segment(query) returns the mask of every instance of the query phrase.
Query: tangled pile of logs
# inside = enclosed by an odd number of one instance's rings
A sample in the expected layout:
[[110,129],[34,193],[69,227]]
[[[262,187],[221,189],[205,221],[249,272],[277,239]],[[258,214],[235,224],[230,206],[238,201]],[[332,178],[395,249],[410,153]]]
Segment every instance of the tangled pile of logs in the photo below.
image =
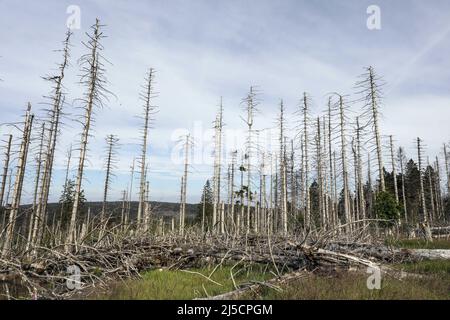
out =
[[357,244],[353,242],[321,242],[295,238],[251,236],[238,238],[219,236],[199,236],[195,234],[187,234],[182,237],[173,235],[163,237],[127,238],[104,245],[93,246],[81,245],[70,252],[61,247],[47,248],[36,248],[33,252],[5,260],[0,260],[0,287],[4,293],[12,296],[10,286],[19,284],[22,288],[17,298],[65,299],[70,297],[77,291],[68,289],[67,282],[73,280],[71,271],[75,266],[79,273],[81,290],[96,287],[106,287],[110,281],[138,277],[142,271],[162,268],[173,269],[187,269],[209,265],[216,265],[220,263],[241,261],[252,263],[272,265],[281,273],[303,269],[310,270],[325,268],[347,267],[352,265],[369,266],[376,263],[410,261],[420,258],[411,251],[405,250],[395,250],[382,245],[368,244]]

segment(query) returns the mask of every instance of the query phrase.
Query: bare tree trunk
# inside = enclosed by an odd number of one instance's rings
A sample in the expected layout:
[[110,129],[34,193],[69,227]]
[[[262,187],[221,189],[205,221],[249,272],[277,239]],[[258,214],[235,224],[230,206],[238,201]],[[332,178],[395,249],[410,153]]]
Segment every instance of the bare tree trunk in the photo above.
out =
[[115,155],[115,148],[119,140],[117,137],[111,134],[106,137],[107,149],[107,154],[105,166],[106,172],[104,184],[103,197],[102,209],[101,216],[101,221],[103,222],[106,216],[107,204],[108,192],[110,188],[111,179],[113,175],[112,171],[114,167],[116,162]]
[[358,194],[360,215],[360,218],[365,219],[366,219],[366,203],[365,199],[363,181],[362,164],[361,141],[361,132],[362,128],[360,126],[359,122],[359,118],[356,119],[357,124],[356,141],[357,163],[357,168],[358,166],[357,173],[358,177],[357,181],[358,185],[357,184]]
[[322,158],[323,174],[322,172],[323,180],[323,186],[324,194],[323,199],[324,205],[324,209],[325,229],[328,230],[331,225],[330,212],[330,200],[328,174],[328,157],[327,152],[328,148],[327,137],[327,123],[326,118],[324,115],[322,121],[323,132],[322,134],[323,138],[322,149]]
[[335,198],[335,177],[333,167],[333,163],[332,140],[332,126],[331,119],[332,121],[331,106],[331,97],[329,97],[328,104],[328,150],[330,174],[330,191],[331,207],[330,205],[331,224],[333,228],[337,226],[337,214],[335,208],[336,199]]
[[305,187],[304,185],[305,191],[305,229],[308,230],[311,228],[310,207],[309,179],[308,144],[308,98],[306,93],[304,93],[303,100],[303,141],[304,163],[304,173]]
[[[351,223],[349,194],[348,176],[347,163],[347,154],[346,150],[347,148],[347,144],[345,136],[345,125],[344,108],[343,97],[339,95],[339,103],[340,125],[341,151],[342,170],[344,191],[344,209],[345,223]],[[351,232],[351,225],[347,229]]]
[[384,167],[383,162],[381,140],[378,119],[379,112],[378,109],[378,98],[377,87],[375,83],[375,77],[374,72],[372,67],[369,67],[370,94],[372,112],[373,116],[374,134],[375,132],[376,148],[377,156],[379,171],[379,177],[382,191],[386,191],[385,187],[384,172],[383,173]]
[[[64,185],[64,194],[68,193],[67,192],[69,176],[71,162],[72,154],[72,145],[71,145],[67,153],[67,158]],[[61,220],[62,220],[66,203],[65,204],[64,198],[61,204],[60,219]]]
[[33,224],[38,223],[36,219],[35,221],[36,215],[36,209],[38,193],[40,179],[42,166],[42,156],[43,148],[45,133],[45,121],[42,125],[41,133],[38,153],[36,161],[37,165],[35,181],[34,193],[32,209],[29,219],[29,224],[27,232],[28,233],[26,250],[27,252],[32,242]]
[[398,204],[399,200],[398,189],[397,181],[397,177],[396,164],[394,156],[394,150],[393,137],[394,136],[390,135],[390,150],[391,156],[392,168],[394,183],[395,198]]
[[337,152],[333,151],[333,165],[334,185],[334,196],[333,194],[334,202],[334,208],[335,218],[336,224],[339,226],[341,224],[340,219],[338,215],[338,208],[337,183],[337,166],[336,153]]
[[65,71],[69,63],[70,51],[70,40],[72,33],[68,31],[64,42],[63,57],[63,61],[59,66],[60,74],[55,77],[50,77],[46,79],[54,83],[54,95],[52,98],[53,109],[50,111],[51,115],[47,150],[45,156],[45,163],[39,200],[36,215],[40,218],[44,215],[46,215],[47,210],[47,206],[53,170],[53,165],[55,154],[58,133],[59,131],[61,111],[64,105],[63,82],[65,75]]
[[230,198],[231,214],[230,214],[234,228],[238,228],[235,220],[235,202],[234,198],[235,194],[234,187],[235,171],[236,163],[237,151],[234,151],[232,155],[231,172],[230,185],[231,189],[230,194]]
[[93,110],[95,106],[101,106],[101,101],[100,100],[103,95],[102,91],[106,90],[102,86],[103,81],[102,76],[103,70],[99,62],[101,47],[99,41],[103,36],[100,27],[99,21],[97,18],[96,23],[93,27],[93,35],[91,36],[87,46],[90,50],[89,54],[85,56],[84,63],[87,74],[85,75],[84,82],[88,87],[88,89],[84,99],[85,105],[84,107],[85,111],[81,140],[80,153],[75,186],[75,194],[68,234],[66,250],[69,250],[69,245],[77,242],[76,241],[77,229],[76,225],[81,197],[81,189],[87,152],[88,140],[90,133]]
[[275,156],[275,166],[274,164],[275,170],[275,180],[272,186],[273,188],[274,197],[272,217],[273,221],[273,227],[272,231],[275,232],[279,230],[279,221],[278,208],[280,208],[278,198],[279,200],[279,177],[278,162],[278,158],[279,157]]
[[59,66],[60,74],[57,76],[45,78],[47,80],[54,84],[54,91],[51,98],[52,109],[49,110],[50,116],[49,124],[50,123],[49,132],[45,155],[40,189],[38,198],[37,205],[33,211],[34,218],[33,220],[38,224],[32,228],[31,243],[34,244],[34,242],[41,238],[39,231],[42,231],[39,225],[43,223],[43,218],[47,216],[47,206],[52,176],[56,145],[59,129],[61,112],[64,105],[63,84],[63,80],[65,76],[65,70],[68,64],[70,43],[70,40],[72,33],[68,31],[64,42],[63,57],[63,61]]
[[326,229],[326,223],[325,216],[324,212],[325,208],[323,201],[324,195],[323,181],[322,170],[322,159],[321,132],[321,128],[320,119],[318,116],[317,121],[316,146],[316,162],[317,172],[318,194],[318,203],[319,211],[321,226]]
[[304,151],[304,140],[302,135],[300,138],[301,142],[300,143],[301,152],[300,169],[300,204],[301,212],[303,215],[304,219],[306,219],[306,203],[305,201],[306,197],[305,192],[306,194],[305,181],[305,175],[304,164],[305,160]]
[[190,136],[189,133],[186,137],[185,148],[185,156],[184,173],[182,181],[182,197],[180,217],[180,235],[184,235],[185,230],[186,208],[187,183],[188,172],[189,160],[189,154]]
[[368,207],[369,211],[368,212],[372,215],[369,217],[373,218],[377,218],[377,216],[373,211],[373,204],[375,196],[374,197],[375,194],[372,187],[373,186],[372,182],[371,165],[371,159],[370,152],[367,156],[367,164],[368,162],[367,169],[368,169],[367,174],[368,193],[369,199]]
[[446,179],[447,191],[447,195],[450,196],[450,175],[449,160],[449,156],[447,152],[446,144],[444,142],[444,159],[445,163]]
[[24,176],[25,176],[26,165],[30,140],[34,115],[31,114],[31,105],[29,102],[27,109],[25,117],[23,133],[19,154],[16,177],[15,179],[13,195],[10,212],[4,240],[4,244],[2,252],[2,256],[4,256],[9,252],[14,241],[13,236],[14,238],[15,225],[17,216],[19,209],[21,198],[22,193]]
[[172,218],[171,221],[171,232],[174,233],[175,233],[175,218]]
[[5,202],[6,204],[10,204],[10,198],[11,192],[13,185],[12,187],[13,170],[14,169],[10,168],[8,176],[8,180],[7,185],[8,185],[6,193]]
[[155,96],[154,91],[154,81],[155,73],[154,69],[150,68],[147,75],[146,80],[146,85],[145,92],[141,96],[144,102],[144,121],[142,141],[142,147],[140,163],[140,181],[139,200],[137,218],[137,229],[140,230],[144,211],[145,195],[145,189],[146,179],[145,175],[148,141],[148,134],[150,122],[150,116],[155,111],[155,107],[151,105],[152,100]]
[[402,181],[402,198],[404,210],[405,222],[408,223],[408,214],[406,198],[405,176],[404,169],[404,162],[405,157],[404,153],[403,148],[400,147],[398,150],[398,154],[397,155],[400,166]]
[[220,216],[221,220],[220,229],[221,234],[225,234],[225,205],[223,201],[221,203]]
[[432,168],[430,165],[429,160],[427,161],[428,167],[428,178],[429,190],[430,198],[431,212],[429,212],[429,220],[430,224],[433,224],[434,218],[436,213],[435,210],[435,204],[434,189],[432,181]]
[[182,235],[184,234],[184,229],[183,231],[184,226],[183,207],[183,198],[184,180],[184,176],[181,177],[180,190],[180,199],[179,218],[179,234]]
[[443,220],[444,214],[444,205],[442,196],[441,181],[441,175],[440,168],[439,159],[436,155],[435,166],[435,175],[436,173],[435,186],[436,194],[437,200],[436,198],[437,208],[438,218],[439,220]]
[[125,225],[129,225],[127,224],[131,222],[131,207],[133,190],[133,186],[135,169],[135,158],[133,158],[133,161],[131,167],[131,171],[130,184],[128,198],[128,204],[126,212],[125,221]]
[[5,154],[4,166],[3,167],[2,182],[0,192],[0,208],[4,207],[3,206],[4,197],[6,188],[6,184],[8,175],[9,167],[11,152],[12,135],[9,135]]
[[298,203],[297,202],[297,181],[297,175],[295,169],[295,155],[294,146],[294,142],[291,138],[291,145],[290,166],[290,172],[291,178],[290,176],[291,184],[291,216],[295,216],[296,215]]
[[266,232],[267,226],[267,205],[266,184],[266,173],[265,160],[265,156],[263,153],[262,162],[261,183],[261,214],[260,218],[261,224],[260,228],[262,233],[268,233]]
[[359,220],[361,215],[360,208],[359,194],[358,183],[358,157],[354,139],[352,139],[351,146],[353,157],[354,175],[355,195],[354,213],[353,220],[355,221]]
[[201,229],[203,235],[205,232],[205,228],[206,210],[206,189],[204,189],[203,194],[202,214]]
[[252,188],[251,184],[252,180],[252,147],[252,130],[254,123],[254,114],[256,110],[256,103],[255,99],[256,95],[254,91],[253,87],[250,87],[250,91],[245,100],[247,104],[247,118],[245,121],[247,125],[248,129],[248,133],[246,145],[246,149],[245,154],[247,162],[246,166],[247,174],[247,200],[246,223],[247,221],[246,230],[246,234],[250,234],[251,220],[252,194]]
[[[150,186],[149,181],[146,181],[146,183],[145,194],[146,194],[144,206],[143,223],[142,232],[146,235],[150,229],[151,212],[150,197]],[[146,178],[147,176],[148,168],[147,170],[146,168]]]
[[283,234],[287,236],[288,230],[288,210],[287,205],[288,207],[287,186],[287,172],[286,153],[286,149],[287,148],[283,147],[283,157],[282,164],[283,162],[282,169],[283,167],[282,174],[282,202],[283,200],[282,209],[282,214]]
[[122,201],[121,214],[121,218],[120,222],[122,225],[123,230],[125,227],[125,218],[127,198],[127,190],[123,190],[122,193]]
[[286,158],[286,147],[284,133],[284,109],[283,102],[281,99],[280,106],[279,128],[280,130],[279,136],[280,150],[280,166],[281,188],[281,215],[282,233],[286,236],[288,231],[287,220],[287,174],[286,165],[287,167]]
[[274,191],[273,184],[273,160],[271,156],[270,161],[270,178],[269,191],[270,189],[269,203],[268,214],[267,218],[266,227],[268,236],[269,238],[271,234],[273,229],[272,213],[273,205],[273,195]]
[[[216,225],[217,223],[218,213],[220,202],[221,180],[221,168],[222,146],[222,140],[223,118],[223,110],[222,97],[221,99],[219,108],[219,112],[216,118],[215,125],[215,149],[214,153],[215,157],[214,162],[214,176],[213,180],[214,184],[213,197],[213,230],[217,231]],[[222,230],[224,221],[219,220],[220,226],[220,230]]]
[[237,235],[240,235],[240,233],[244,224],[244,169],[244,160],[242,155],[241,159],[240,172],[240,193],[239,191],[240,197],[240,209],[237,215]]
[[2,231],[6,225],[7,215],[8,210],[10,210],[10,208],[7,208],[9,203],[10,198],[10,194],[12,187],[12,180],[13,172],[12,167],[10,170],[9,168],[9,173],[7,175],[7,190],[5,198],[5,206],[3,214],[2,227]]
[[422,219],[422,228],[426,240],[432,242],[433,240],[431,236],[431,233],[428,221],[427,206],[426,208],[425,196],[423,180],[424,179],[423,175],[422,162],[422,158],[421,139],[417,137],[417,141],[418,163],[418,167],[420,175],[420,191],[421,203],[423,212]]

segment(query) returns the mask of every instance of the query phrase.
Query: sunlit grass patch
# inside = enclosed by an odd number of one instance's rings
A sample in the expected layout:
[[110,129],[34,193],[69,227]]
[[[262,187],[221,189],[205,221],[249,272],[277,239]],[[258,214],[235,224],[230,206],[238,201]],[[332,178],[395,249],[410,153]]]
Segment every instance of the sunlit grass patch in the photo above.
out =
[[393,240],[387,241],[388,246],[389,245],[393,245],[392,246],[400,248],[415,249],[450,249],[450,240],[446,239],[434,239],[433,242],[428,242],[424,240],[418,239],[403,239],[405,240],[391,241]]
[[[234,281],[238,287],[241,284],[255,281],[259,282],[267,280],[273,277],[268,267],[258,265],[253,265],[244,267],[235,267],[232,271],[232,266],[221,266],[214,271],[213,267],[197,269],[191,269],[187,271],[178,270],[174,271],[161,269],[145,272],[140,280],[130,280],[112,285],[108,292],[101,293],[91,298],[99,299],[138,300],[146,300],[187,299],[202,298],[216,295],[235,290]],[[209,280],[207,278],[213,273]],[[230,272],[233,271],[233,278]]]
[[450,283],[447,279],[435,274],[423,279],[411,278],[400,280],[387,276],[383,276],[380,289],[369,290],[367,286],[367,279],[368,275],[361,273],[347,272],[337,273],[329,276],[315,275],[293,281],[288,284],[282,286],[282,291],[276,291],[266,287],[262,288],[258,293],[252,292],[245,295],[241,299],[310,300],[390,300],[423,299],[429,300],[436,299],[450,299]]
[[414,273],[425,274],[431,274],[440,275],[447,278],[450,283],[450,260],[424,260],[424,261],[404,263],[396,266],[396,267],[408,272]]

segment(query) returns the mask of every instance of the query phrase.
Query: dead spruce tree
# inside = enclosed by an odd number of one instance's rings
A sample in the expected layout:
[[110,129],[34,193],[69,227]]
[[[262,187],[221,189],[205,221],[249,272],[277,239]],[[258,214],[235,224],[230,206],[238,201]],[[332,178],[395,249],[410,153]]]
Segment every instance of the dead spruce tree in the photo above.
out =
[[444,158],[446,177],[447,193],[448,194],[446,195],[450,197],[450,174],[449,159],[449,155],[447,152],[447,146],[444,142],[443,150],[444,154]]
[[86,91],[82,98],[80,99],[83,105],[82,107],[85,113],[81,121],[82,129],[80,151],[78,166],[76,176],[74,201],[70,221],[68,232],[67,243],[70,244],[76,243],[77,221],[81,197],[81,191],[84,171],[88,148],[88,141],[90,136],[90,132],[93,120],[94,108],[103,108],[103,100],[107,98],[108,91],[105,89],[106,80],[104,76],[105,71],[103,61],[104,59],[101,53],[103,48],[100,42],[104,36],[101,30],[101,26],[98,18],[95,24],[91,27],[92,31],[92,35],[87,34],[89,40],[84,44],[89,52],[81,57],[80,62],[82,75],[79,82],[86,87]]
[[341,171],[342,173],[343,195],[344,204],[343,207],[343,214],[346,226],[346,231],[352,231],[352,224],[351,206],[350,199],[349,180],[349,176],[347,154],[347,136],[346,129],[348,121],[346,114],[348,107],[344,101],[344,97],[339,94],[335,94],[338,99],[333,106],[333,110],[335,113],[338,120],[338,124],[336,128],[338,141],[337,142],[340,148]]
[[362,173],[363,168],[362,155],[362,143],[361,138],[363,129],[360,125],[359,120],[359,116],[356,119],[356,144],[357,166],[357,187],[356,185],[357,190],[359,205],[359,209],[360,215],[357,219],[366,219],[366,202],[364,192],[363,171]]
[[335,181],[336,177],[334,174],[333,157],[332,142],[333,144],[332,134],[333,130],[332,119],[332,97],[329,97],[328,101],[327,118],[327,122],[328,128],[327,132],[328,138],[328,156],[330,176],[330,192],[331,204],[330,208],[331,222],[332,227],[336,226],[338,221],[337,214],[337,199],[335,187]]
[[280,102],[280,107],[278,123],[279,129],[279,146],[280,172],[281,184],[280,188],[281,208],[281,230],[284,235],[287,235],[288,229],[288,217],[287,184],[287,162],[286,155],[285,132],[285,127],[284,108],[283,99]]
[[400,170],[402,187],[402,198],[405,222],[408,223],[408,214],[406,198],[405,176],[404,168],[406,161],[406,156],[403,148],[399,147],[397,154],[397,160],[400,166]]
[[444,202],[442,194],[441,181],[441,172],[440,167],[439,158],[440,157],[436,156],[434,165],[435,177],[435,187],[437,200],[436,198],[437,207],[438,219],[443,222],[445,216],[444,209]]
[[266,159],[266,155],[263,151],[261,155],[260,168],[260,198],[259,202],[260,204],[259,225],[258,229],[262,232],[266,231],[265,233],[267,234],[267,223],[268,225],[267,216],[268,207],[267,198],[267,193],[266,182],[267,178]]
[[324,216],[324,228],[329,229],[332,224],[332,218],[330,214],[330,208],[331,202],[329,188],[328,169],[329,171],[328,164],[328,155],[327,128],[328,126],[326,116],[322,116],[322,120],[321,124],[322,126],[322,132],[321,136],[324,138],[321,141],[322,148],[321,149],[321,160],[322,170],[323,190],[323,194]]
[[[72,155],[73,149],[71,144],[70,146],[66,153],[66,168],[65,172],[63,190],[64,194],[67,194],[68,192],[69,175],[71,166]],[[63,200],[61,204],[60,219],[62,219],[64,212],[66,203]]]
[[101,217],[102,225],[106,217],[108,193],[111,187],[111,180],[114,175],[113,171],[117,166],[118,159],[117,158],[117,148],[119,140],[116,135],[110,134],[105,139],[107,147],[106,148],[107,154],[104,166],[105,171],[106,169],[105,177],[103,195],[103,201],[102,206]]
[[371,66],[366,69],[366,73],[360,76],[364,78],[356,84],[357,89],[361,90],[357,93],[362,96],[361,100],[363,103],[363,117],[367,119],[367,123],[364,127],[370,126],[373,130],[373,133],[369,140],[371,141],[375,140],[375,147],[378,165],[378,169],[381,192],[386,190],[385,184],[383,159],[379,121],[380,108],[383,95],[381,88],[382,88],[381,80],[377,75]]
[[[148,180],[146,179],[145,196],[144,211],[143,216],[142,231],[145,235],[150,229],[150,217],[151,213],[150,196],[150,184]],[[146,168],[146,177],[148,176],[148,165]]]
[[[245,225],[247,234],[250,232],[251,224],[252,192],[252,167],[253,151],[254,147],[253,142],[253,134],[254,116],[257,111],[257,107],[258,103],[256,99],[256,92],[254,87],[250,87],[250,91],[246,97],[243,101],[247,115],[245,119],[243,118],[244,121],[247,126],[247,136],[245,144],[245,153],[244,157],[246,160],[246,164],[244,170],[247,171],[247,179],[245,189],[246,196],[247,202]],[[245,190],[241,190],[242,192]]]
[[22,136],[19,152],[19,156],[17,164],[11,207],[10,208],[8,222],[6,229],[3,246],[2,255],[3,257],[10,251],[13,244],[16,224],[16,220],[19,210],[23,187],[23,183],[25,175],[28,153],[34,117],[31,113],[31,105],[29,102],[27,109],[23,125]]
[[422,158],[423,156],[422,141],[420,138],[417,138],[417,144],[418,166],[419,173],[420,193],[420,198],[422,210],[422,217],[421,228],[424,234],[426,240],[431,242],[433,241],[430,228],[425,197],[424,184],[423,165],[422,167],[423,162]]
[[130,222],[131,204],[132,200],[134,176],[135,172],[135,158],[133,158],[132,164],[130,168],[130,182],[128,194],[128,200],[125,217],[124,224],[125,229],[127,227],[129,222]]
[[322,228],[326,228],[327,223],[325,210],[326,210],[324,199],[325,195],[324,194],[323,167],[322,150],[322,137],[320,117],[317,117],[316,128],[315,141],[314,141],[316,152],[315,156],[316,170],[316,179],[318,190],[318,203],[319,223]]
[[139,198],[137,218],[137,228],[139,231],[142,227],[143,216],[145,213],[145,197],[146,177],[145,172],[147,165],[147,157],[148,139],[148,135],[153,115],[155,114],[157,107],[152,104],[154,98],[156,98],[156,94],[154,90],[155,74],[155,70],[152,68],[150,68],[146,76],[144,90],[140,95],[141,100],[144,102],[143,111],[143,119],[144,121],[142,129],[142,143],[141,156],[139,160],[140,168],[139,193]]
[[42,124],[39,142],[39,146],[38,153],[36,157],[36,173],[34,190],[33,195],[34,195],[33,199],[32,210],[29,218],[28,233],[26,249],[28,251],[29,247],[32,242],[32,238],[34,227],[33,229],[34,224],[37,224],[37,217],[36,213],[39,184],[41,175],[43,151],[46,126],[44,121]]
[[6,187],[8,174],[11,155],[11,147],[13,135],[8,135],[6,146],[4,162],[3,169],[2,179],[2,183],[0,189],[0,210],[3,206],[4,198]]
[[230,224],[231,226],[235,231],[237,226],[235,216],[235,178],[236,172],[235,174],[237,159],[238,152],[239,151],[235,150],[231,152],[230,178],[229,185],[230,190],[229,191],[229,212]]
[[217,223],[220,222],[220,232],[223,233],[224,231],[224,223],[223,218],[218,216],[218,211],[220,202],[221,180],[221,172],[222,164],[221,166],[222,148],[222,142],[223,120],[223,103],[222,98],[220,100],[219,111],[216,117],[214,128],[215,132],[214,155],[214,165],[213,188],[213,211],[212,222],[213,230],[217,232]]
[[396,164],[394,154],[394,148],[393,137],[391,134],[389,137],[390,145],[390,149],[391,161],[392,169],[394,184],[394,192],[397,203],[399,202],[399,198],[397,180],[397,175]]
[[309,141],[309,125],[310,121],[309,114],[309,109],[310,99],[306,92],[303,95],[301,110],[303,118],[302,120],[303,122],[303,154],[304,168],[303,166],[304,174],[304,178],[303,176],[304,183],[301,187],[305,189],[304,193],[304,222],[305,230],[309,230],[311,227],[310,191],[309,180],[309,147],[308,149]]
[[185,158],[184,163],[184,171],[183,176],[181,181],[180,212],[180,219],[179,232],[182,237],[185,232],[186,213],[187,191],[187,183],[189,163],[189,154],[190,146],[192,146],[192,142],[189,134],[185,136],[184,154]]
[[291,139],[290,144],[291,144],[290,161],[290,178],[291,210],[291,216],[296,216],[298,207],[298,173],[296,170],[296,158],[295,160],[296,153],[295,155],[294,141],[295,140]]
[[50,76],[43,78],[52,85],[52,93],[47,97],[49,107],[47,111],[49,119],[48,120],[49,126],[48,130],[47,143],[45,147],[45,152],[43,156],[43,170],[40,183],[41,183],[37,204],[36,211],[32,211],[37,225],[33,225],[33,234],[31,238],[31,244],[34,244],[37,236],[37,232],[41,230],[40,225],[43,219],[46,214],[52,176],[55,153],[58,133],[60,126],[60,122],[62,110],[64,103],[63,80],[64,80],[66,68],[68,67],[70,55],[70,40],[72,35],[71,31],[67,31],[62,50],[63,56],[62,61],[58,66],[59,74],[55,76]]
[[431,209],[429,212],[429,221],[432,225],[436,215],[435,200],[435,195],[433,183],[434,177],[433,169],[430,164],[429,159],[427,156],[427,164],[426,173],[428,185],[429,201]]

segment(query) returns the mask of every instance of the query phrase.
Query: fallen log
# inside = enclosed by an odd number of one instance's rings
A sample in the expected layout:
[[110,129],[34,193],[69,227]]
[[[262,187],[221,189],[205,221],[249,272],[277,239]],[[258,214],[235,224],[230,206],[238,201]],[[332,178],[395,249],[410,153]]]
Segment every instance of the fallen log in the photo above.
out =
[[195,300],[234,300],[238,299],[243,295],[249,292],[255,292],[259,290],[264,287],[268,287],[277,290],[282,290],[278,287],[291,281],[296,280],[310,276],[311,272],[304,270],[294,272],[274,278],[264,282],[253,283],[245,284],[241,285],[238,289],[222,294],[211,297],[203,298],[199,298]]

